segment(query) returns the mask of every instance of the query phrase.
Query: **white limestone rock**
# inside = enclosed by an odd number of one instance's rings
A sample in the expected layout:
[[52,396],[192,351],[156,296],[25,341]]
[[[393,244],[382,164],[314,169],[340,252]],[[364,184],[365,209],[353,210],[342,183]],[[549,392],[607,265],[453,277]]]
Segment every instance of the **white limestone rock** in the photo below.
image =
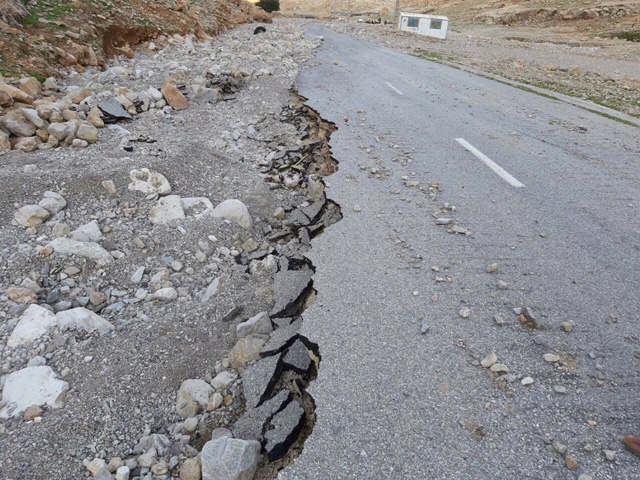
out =
[[65,208],[67,204],[66,200],[59,194],[55,192],[47,191],[44,194],[44,198],[39,202],[39,206],[43,208],[52,214],[56,214]]
[[29,227],[41,225],[43,223],[50,217],[50,213],[39,205],[28,205],[20,208],[14,215],[15,220],[23,227]]
[[186,216],[191,217],[199,218],[203,216],[210,215],[212,214],[214,209],[213,205],[209,199],[205,197],[195,197],[191,198],[181,198],[182,206]]
[[45,406],[56,409],[63,406],[69,386],[66,382],[59,380],[57,376],[49,366],[37,366],[23,369],[8,375],[5,379],[2,395],[2,403],[3,407],[0,411],[0,419],[5,420],[12,417],[18,417],[32,405]]
[[213,210],[212,215],[217,218],[223,218],[239,225],[247,230],[251,230],[253,226],[253,220],[247,208],[240,200],[234,199],[228,199],[217,205]]
[[150,210],[149,217],[152,223],[162,225],[177,219],[185,219],[185,214],[182,205],[180,196],[175,195],[169,195],[158,200],[158,204]]
[[167,179],[161,174],[157,172],[153,172],[146,168],[143,168],[138,170],[132,170],[130,173],[130,179],[133,181],[128,185],[128,189],[132,191],[139,191],[145,194],[151,194],[156,193],[160,196],[170,195],[171,191],[171,187]]
[[78,307],[71,309],[62,311],[57,313],[56,316],[60,330],[64,331],[69,330],[75,330],[83,332],[89,332],[98,331],[101,336],[109,333],[115,328],[112,324],[97,314],[83,307]]
[[69,237],[75,240],[82,242],[98,242],[103,239],[103,235],[101,231],[97,221],[93,219],[93,221],[79,227],[71,232],[70,231]]
[[44,336],[51,333],[56,327],[58,323],[55,314],[44,308],[32,303],[21,315],[17,324],[7,342],[8,348],[15,348],[24,345],[30,344]]
[[110,263],[114,260],[113,256],[97,243],[89,242],[83,242],[73,239],[60,237],[55,239],[46,246],[53,248],[52,249],[56,252],[65,255],[75,255],[96,261],[98,266],[104,266]]

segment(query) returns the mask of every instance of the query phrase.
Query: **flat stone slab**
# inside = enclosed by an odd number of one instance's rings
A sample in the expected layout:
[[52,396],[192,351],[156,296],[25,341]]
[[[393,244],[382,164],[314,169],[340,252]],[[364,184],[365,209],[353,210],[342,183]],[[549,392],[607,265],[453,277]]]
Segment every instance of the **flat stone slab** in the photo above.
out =
[[253,440],[248,441],[226,437],[222,437],[210,441],[205,444],[201,452],[202,474],[202,480],[253,480],[260,458],[261,444]]
[[288,325],[277,329],[271,333],[269,340],[262,348],[260,353],[262,357],[270,356],[282,351],[294,342],[302,325],[302,319],[299,319]]
[[308,268],[303,270],[280,270],[274,278],[275,304],[270,314],[271,317],[286,317],[295,314],[299,307],[302,294],[310,285],[313,271]]
[[247,440],[255,440],[263,442],[264,438],[265,427],[275,414],[282,410],[292,399],[291,391],[285,389],[280,391],[276,396],[264,402],[261,406],[249,410],[239,418],[233,427],[233,434],[235,438],[241,438]]
[[106,335],[116,328],[109,322],[100,316],[89,310],[83,307],[76,308],[58,312],[56,315],[59,327],[62,331],[69,330],[75,330],[83,332],[90,332],[97,331],[101,335]]
[[2,393],[2,402],[4,406],[0,411],[0,419],[6,419],[19,416],[32,405],[47,406],[54,408],[61,408],[64,403],[69,386],[67,382],[58,379],[51,367],[47,366],[38,366],[25,368],[7,375],[5,381]]
[[283,368],[293,370],[293,371],[302,375],[306,375],[311,367],[312,360],[306,347],[302,341],[298,338],[288,349],[283,358]]
[[48,244],[56,253],[67,255],[74,255],[91,259],[95,261],[98,266],[104,266],[114,261],[114,259],[109,252],[104,249],[101,245],[93,242],[83,242],[68,238],[61,237],[55,239]]
[[298,437],[305,421],[305,411],[297,400],[293,400],[285,409],[275,415],[271,422],[273,429],[268,430],[265,434],[266,443],[265,450],[270,461],[273,461],[283,457]]
[[114,120],[132,120],[133,118],[119,102],[114,98],[110,98],[98,104],[98,108],[109,117]]
[[260,360],[248,366],[244,371],[242,375],[243,385],[243,390],[248,410],[258,406],[267,399],[272,389],[278,381],[281,370],[281,355],[274,355]]

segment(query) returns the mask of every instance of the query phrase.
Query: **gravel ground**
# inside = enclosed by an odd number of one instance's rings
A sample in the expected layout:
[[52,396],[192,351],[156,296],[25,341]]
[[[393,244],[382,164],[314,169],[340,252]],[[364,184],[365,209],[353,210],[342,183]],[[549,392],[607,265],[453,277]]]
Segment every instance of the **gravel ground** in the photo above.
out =
[[[0,174],[3,187],[0,209],[0,327],[1,383],[28,364],[46,364],[70,386],[64,408],[41,411],[35,420],[19,416],[0,424],[0,478],[75,479],[90,475],[85,466],[93,459],[130,458],[143,434],[184,434],[181,417],[176,414],[176,392],[185,379],[210,379],[229,365],[226,357],[235,341],[235,325],[274,305],[274,257],[297,255],[309,248],[296,239],[272,240],[266,238],[283,223],[272,215],[281,206],[286,213],[306,198],[306,182],[288,190],[272,176],[265,181],[258,170],[267,156],[300,145],[298,127],[288,114],[294,107],[290,89],[301,62],[310,58],[319,42],[304,39],[300,22],[283,21],[267,26],[267,33],[252,35],[255,25],[240,27],[206,43],[178,36],[158,41],[155,51],[141,49],[132,60],[114,61],[117,74],[111,79],[92,71],[61,81],[62,94],[89,85],[95,100],[117,93],[145,92],[150,86],[160,88],[168,75],[186,87],[189,109],[178,111],[160,104],[111,129],[101,129],[98,142],[85,148],[58,148],[27,153],[12,150],[1,157]],[[165,224],[152,224],[148,216],[158,197],[128,189],[130,170],[146,168],[164,175],[176,196],[208,198],[214,206],[227,199],[240,199],[248,208],[255,226],[251,231],[220,218],[191,216]],[[55,331],[28,345],[10,348],[6,344],[28,303],[36,303],[54,312],[85,306],[113,324],[114,331],[103,336],[75,331]],[[181,450],[167,456],[169,471],[132,468],[135,478],[177,478],[179,465],[209,439],[212,428],[229,425],[243,408],[237,381],[226,393],[232,397],[228,405],[197,416],[198,426]],[[45,247],[51,239],[95,220],[103,237],[98,243],[115,258],[106,266],[76,255],[51,254]],[[66,207],[42,225],[25,228],[13,220],[18,207],[39,203],[46,191],[56,192],[66,200]],[[196,98],[191,87],[215,76],[240,79],[238,89],[225,102]],[[202,302],[208,286],[219,277],[219,290],[211,300]],[[161,289],[176,292],[163,301],[154,293]],[[25,299],[13,296],[16,287],[26,288]],[[116,190],[109,193],[104,181],[112,181]],[[131,278],[141,266],[145,272],[136,280]]]

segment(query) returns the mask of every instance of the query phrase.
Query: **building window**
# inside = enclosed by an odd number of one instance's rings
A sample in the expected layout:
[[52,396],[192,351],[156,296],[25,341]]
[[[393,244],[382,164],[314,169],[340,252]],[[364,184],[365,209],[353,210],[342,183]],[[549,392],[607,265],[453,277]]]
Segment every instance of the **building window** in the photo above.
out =
[[419,22],[419,18],[415,17],[408,17],[407,26],[411,28],[418,28]]
[[431,20],[430,25],[430,29],[439,30],[441,30],[442,26],[442,20]]

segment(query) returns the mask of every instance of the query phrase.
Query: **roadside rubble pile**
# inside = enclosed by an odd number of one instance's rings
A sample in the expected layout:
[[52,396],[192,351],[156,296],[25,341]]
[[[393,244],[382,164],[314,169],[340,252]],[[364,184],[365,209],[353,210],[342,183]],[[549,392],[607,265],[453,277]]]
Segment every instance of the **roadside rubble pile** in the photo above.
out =
[[[327,143],[333,129],[289,91],[299,62],[309,59],[320,41],[304,40],[301,25],[284,22],[253,39],[248,25],[207,43],[174,35],[164,49],[117,62],[105,71],[75,76],[42,89],[26,107],[14,102],[6,115],[26,121],[25,112],[31,110],[56,133],[59,124],[67,133],[57,143],[37,137],[7,136],[14,149],[1,157],[0,176],[23,180],[9,183],[0,214],[0,388],[0,475],[7,478],[63,478],[128,479],[271,478],[298,453],[314,424],[314,405],[305,388],[316,375],[321,353],[299,333],[304,309],[314,301],[313,267],[303,255],[310,247],[310,239],[341,218],[339,206],[326,199],[322,177],[337,170]],[[78,143],[81,126],[97,129],[88,116],[107,125],[98,139],[84,150],[59,148]],[[32,150],[16,147],[26,138],[38,146]]]
[[[141,74],[120,66],[112,66],[83,87],[68,86],[63,93],[55,77],[48,78],[42,85],[34,76],[14,80],[13,86],[0,76],[0,148],[0,152],[15,149],[29,152],[38,149],[49,149],[61,146],[84,148],[98,140],[99,129],[122,120],[132,120],[134,116],[151,110],[166,113],[187,109],[190,100],[213,103],[235,99],[235,95],[245,83],[247,77],[255,78],[271,74],[274,67],[251,70],[214,65],[187,87],[184,76],[179,73],[166,77],[158,88],[152,85],[143,91],[133,91],[129,88],[117,86],[121,78]],[[186,50],[193,50],[193,37],[185,37]],[[179,70],[179,63],[173,62],[168,65],[169,70]],[[168,43],[183,42],[182,38],[176,34]],[[166,42],[162,36],[158,41]],[[152,44],[154,50],[158,47]]]

